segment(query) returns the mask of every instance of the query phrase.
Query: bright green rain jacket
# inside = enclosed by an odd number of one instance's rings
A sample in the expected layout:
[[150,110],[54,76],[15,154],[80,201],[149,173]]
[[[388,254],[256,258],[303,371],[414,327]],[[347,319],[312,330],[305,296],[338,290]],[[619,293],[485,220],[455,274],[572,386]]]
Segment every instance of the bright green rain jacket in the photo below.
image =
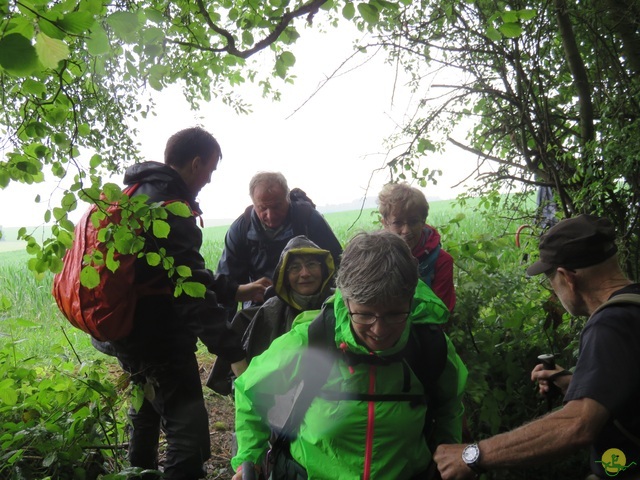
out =
[[[426,469],[433,457],[422,434],[427,405],[410,406],[410,402],[347,400],[327,400],[316,396],[306,413],[297,437],[290,445],[292,457],[306,469],[310,480],[321,479],[333,480],[408,479]],[[301,355],[308,344],[308,327],[319,311],[308,311],[297,317],[292,330],[274,341],[264,353],[253,359],[249,367],[235,382],[237,454],[232,460],[234,470],[245,461],[260,463],[267,451],[270,428],[266,419],[268,410],[274,403],[275,395],[283,395],[298,384]],[[447,337],[448,353],[446,365],[437,385],[438,405],[433,436],[436,443],[460,443],[463,408],[461,399],[468,371]],[[403,370],[400,361],[384,366],[359,363],[351,368],[341,359],[334,362],[324,388],[328,390],[382,394],[400,394],[403,382]],[[407,325],[399,341],[392,349],[373,353],[382,356],[397,353],[406,345],[411,323],[441,324],[447,322],[448,310],[429,288],[420,281],[415,296]],[[366,347],[358,343],[350,325],[350,320],[340,292],[327,300],[326,308],[333,308],[336,319],[335,344],[364,355],[370,354]],[[422,383],[412,373],[410,394],[423,394]]]

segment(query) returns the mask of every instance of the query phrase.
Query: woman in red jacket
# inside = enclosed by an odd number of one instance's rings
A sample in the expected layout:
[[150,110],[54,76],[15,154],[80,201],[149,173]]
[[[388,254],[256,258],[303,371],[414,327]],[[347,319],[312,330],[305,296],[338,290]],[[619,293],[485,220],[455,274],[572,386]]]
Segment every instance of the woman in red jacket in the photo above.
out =
[[384,186],[378,196],[379,211],[381,215],[384,228],[401,236],[412,250],[412,254],[418,259],[420,277],[434,292],[443,302],[449,310],[453,311],[456,301],[456,297],[453,279],[453,257],[441,248],[441,237],[437,230],[426,223],[429,211],[429,205],[424,195],[420,190],[405,183],[391,183]]

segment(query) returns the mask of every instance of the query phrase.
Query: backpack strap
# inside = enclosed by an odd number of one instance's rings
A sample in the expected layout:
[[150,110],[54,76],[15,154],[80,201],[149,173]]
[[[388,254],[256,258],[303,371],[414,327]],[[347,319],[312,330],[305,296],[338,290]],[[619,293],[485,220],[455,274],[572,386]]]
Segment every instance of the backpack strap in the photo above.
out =
[[304,235],[309,237],[308,226],[309,228],[309,220],[315,208],[314,206],[306,201],[296,201],[291,204],[295,205],[296,215],[292,215],[292,225],[294,236]]
[[596,313],[609,306],[614,305],[627,304],[631,304],[640,306],[640,294],[630,293],[623,293],[625,294],[620,294],[613,297],[602,304],[590,315],[592,316],[596,314]]
[[419,273],[421,279],[430,287],[431,287],[436,271],[435,265],[441,250],[441,244],[439,243],[432,251],[428,253],[426,258],[426,262],[422,261],[420,262]]
[[[308,334],[309,342],[307,351],[303,354],[300,367],[301,375],[303,382],[302,388],[292,408],[291,414],[287,421],[291,420],[291,426],[290,434],[296,433],[313,399],[317,396],[326,382],[334,360],[337,356],[338,350],[334,345],[335,319],[333,310],[325,305],[310,325]],[[327,351],[330,355],[330,359],[319,362],[316,353],[326,355]]]

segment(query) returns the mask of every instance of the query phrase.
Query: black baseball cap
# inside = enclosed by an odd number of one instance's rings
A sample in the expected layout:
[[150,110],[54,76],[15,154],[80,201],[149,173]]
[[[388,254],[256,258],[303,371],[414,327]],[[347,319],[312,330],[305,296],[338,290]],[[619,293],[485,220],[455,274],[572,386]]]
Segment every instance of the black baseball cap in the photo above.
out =
[[615,229],[612,223],[607,218],[584,214],[575,217],[562,220],[554,226],[545,234],[541,238],[539,246],[539,260],[527,268],[526,272],[528,276],[534,276],[558,267],[562,267],[570,269],[578,269],[596,265],[613,256],[618,251],[615,242]]

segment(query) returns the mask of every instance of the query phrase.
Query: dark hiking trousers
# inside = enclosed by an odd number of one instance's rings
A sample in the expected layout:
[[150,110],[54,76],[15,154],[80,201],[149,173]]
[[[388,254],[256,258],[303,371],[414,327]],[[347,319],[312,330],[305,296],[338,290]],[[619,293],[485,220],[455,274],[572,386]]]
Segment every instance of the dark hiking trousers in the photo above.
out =
[[121,358],[121,363],[124,369],[131,374],[134,382],[145,387],[145,399],[139,412],[131,408],[129,414],[132,426],[129,450],[129,459],[132,466],[149,469],[158,469],[158,447],[160,428],[165,434],[167,445],[164,461],[164,480],[193,480],[205,477],[204,463],[210,456],[210,441],[208,425],[208,417],[204,402],[199,370],[195,354],[191,354],[179,359],[167,359],[165,363],[150,363]]

